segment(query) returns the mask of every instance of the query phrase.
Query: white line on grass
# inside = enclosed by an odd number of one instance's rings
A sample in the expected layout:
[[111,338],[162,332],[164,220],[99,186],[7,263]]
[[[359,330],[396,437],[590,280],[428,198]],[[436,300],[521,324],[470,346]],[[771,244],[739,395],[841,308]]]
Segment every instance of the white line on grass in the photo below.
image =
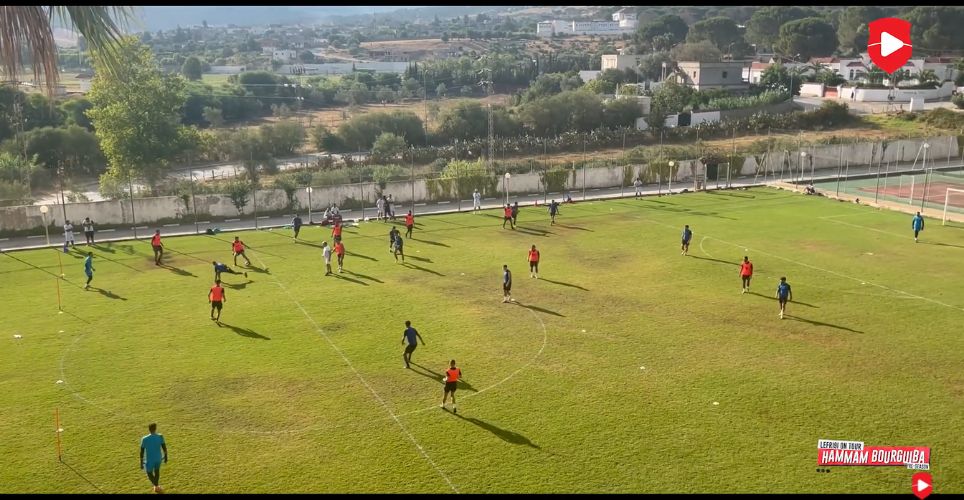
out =
[[[540,357],[547,345],[547,338],[548,338],[546,326],[540,317],[535,312],[531,310],[527,310],[538,319],[543,330],[544,336],[542,345],[537,353],[525,364],[498,382],[490,386],[484,388],[478,391],[464,396],[460,396],[460,400],[481,394],[502,384],[508,381],[533,364],[536,359]],[[398,417],[402,417],[415,414],[433,410],[437,407],[433,405],[428,407],[399,414]]]
[[821,217],[821,219],[831,222],[848,226],[863,229],[893,236],[898,237],[902,239],[909,239],[909,236],[907,236],[870,227],[846,222],[837,220],[827,217]]
[[[919,299],[957,310],[964,311],[963,308],[925,297],[917,295],[898,289],[885,286],[866,280],[854,277],[794,260],[782,257],[748,247],[744,247],[758,253],[772,257],[815,270],[822,271],[833,275],[873,286],[890,291],[900,293],[910,297]],[[713,237],[708,237],[726,244],[739,247],[744,246]]]
[[[329,336],[306,310],[302,305],[275,276],[271,275],[276,284],[280,287],[327,342],[333,350],[335,350],[363,384],[371,393],[378,403],[382,405],[385,410],[400,428],[405,436],[410,440],[422,456],[435,470],[455,493],[460,493],[458,489],[444,472],[431,458],[416,439],[384,400],[354,366],[341,349],[333,342]],[[256,256],[263,269],[265,266],[262,260]]]
[[[772,254],[746,246],[726,241],[715,237],[705,236],[704,238],[714,239],[723,243],[737,247],[741,247],[757,253],[772,257],[805,267],[824,272],[840,277],[881,288],[889,291],[896,292],[915,298],[923,300],[956,310],[964,311],[964,308],[949,304],[929,298],[910,293],[902,290],[881,285],[867,280],[854,277],[794,260]],[[638,217],[641,219],[656,224],[675,229],[679,227],[644,217]]]

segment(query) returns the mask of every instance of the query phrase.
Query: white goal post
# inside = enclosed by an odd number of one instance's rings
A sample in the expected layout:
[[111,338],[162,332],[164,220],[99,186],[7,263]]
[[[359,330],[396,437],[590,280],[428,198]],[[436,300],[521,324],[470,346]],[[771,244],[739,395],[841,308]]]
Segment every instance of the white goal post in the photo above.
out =
[[964,199],[964,189],[951,188],[947,188],[945,194],[945,201],[943,209],[942,221],[942,225],[946,225],[947,217],[947,212],[949,203],[951,199],[952,195],[957,195]]

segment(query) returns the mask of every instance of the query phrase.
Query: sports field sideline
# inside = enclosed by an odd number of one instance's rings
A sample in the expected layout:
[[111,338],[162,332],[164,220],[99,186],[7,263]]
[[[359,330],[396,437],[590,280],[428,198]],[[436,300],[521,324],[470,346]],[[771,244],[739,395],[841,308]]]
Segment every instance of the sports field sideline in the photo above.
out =
[[[284,229],[166,238],[165,267],[155,266],[146,240],[94,246],[94,288],[84,292],[83,245],[66,255],[52,249],[5,253],[0,259],[3,348],[0,353],[0,459],[0,492],[148,492],[150,486],[138,465],[138,441],[156,421],[171,454],[160,479],[168,493],[249,492],[756,492],[905,493],[911,472],[901,467],[834,467],[831,473],[817,473],[817,439],[855,440],[877,445],[931,447],[935,492],[964,492],[964,341],[960,335],[964,309],[964,229],[931,219],[915,245],[909,216],[790,192],[763,188],[566,204],[552,227],[543,208],[522,207],[517,230],[502,229],[498,210],[417,218],[414,239],[405,239],[405,265],[388,253],[388,224],[373,221],[344,229],[345,273],[325,277],[319,244],[331,231],[307,226],[296,244]],[[224,262],[249,276],[223,275],[227,294],[220,328],[208,319],[213,260]],[[457,414],[440,409],[443,372],[453,358],[463,371]],[[401,337],[407,319],[426,341],[414,353],[412,370],[403,368]],[[774,293],[780,275],[794,286],[787,319],[780,320]],[[740,294],[738,264],[746,254],[756,266],[750,294]],[[234,266],[229,244],[235,234],[246,242],[253,267]],[[501,265],[512,269],[515,304],[502,304]],[[529,278],[525,255],[533,243],[541,252],[540,279]],[[688,256],[680,256],[679,237],[685,223],[695,232]],[[57,462],[54,413],[59,410],[64,463]],[[65,313],[57,312],[58,280]]]

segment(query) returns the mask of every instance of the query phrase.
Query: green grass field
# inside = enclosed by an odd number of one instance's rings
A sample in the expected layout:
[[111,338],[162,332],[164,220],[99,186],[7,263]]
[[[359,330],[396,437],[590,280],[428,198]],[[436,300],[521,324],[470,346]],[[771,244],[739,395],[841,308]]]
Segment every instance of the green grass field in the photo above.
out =
[[[293,243],[288,229],[166,239],[168,267],[154,267],[147,240],[96,246],[94,290],[85,292],[81,252],[27,251],[0,255],[3,348],[0,352],[0,492],[150,492],[150,484],[138,465],[138,446],[149,422],[157,422],[168,443],[170,462],[161,468],[161,483],[169,493],[246,492],[738,492],[907,493],[913,471],[900,467],[833,467],[831,473],[817,473],[817,439],[857,440],[870,445],[929,446],[936,493],[964,492],[964,336],[964,229],[929,220],[920,244],[914,244],[908,215],[769,189],[567,204],[553,227],[542,209],[523,207],[518,231],[503,230],[495,211],[419,218],[414,240],[406,241],[407,265],[397,264],[388,252],[387,225],[373,222],[345,230],[345,274],[325,278],[319,245],[331,232],[314,226],[301,232],[311,242]],[[248,243],[254,266],[247,277],[224,275],[228,288],[221,329],[208,319],[213,259],[231,263],[229,240],[236,234]],[[464,371],[457,414],[441,410],[442,372],[453,357]],[[403,369],[401,338],[405,320],[411,320],[427,343],[414,352],[412,370]],[[793,285],[794,298],[782,322],[772,293],[781,274]],[[746,252],[756,265],[752,292],[741,296],[737,263]],[[501,303],[501,267],[506,262],[513,271],[515,304]],[[531,243],[542,251],[541,280],[529,279],[525,259]],[[679,255],[679,234],[684,223],[695,231],[689,257]],[[65,464],[57,462],[53,414],[59,407]],[[63,314],[57,314],[58,254],[64,263]]]

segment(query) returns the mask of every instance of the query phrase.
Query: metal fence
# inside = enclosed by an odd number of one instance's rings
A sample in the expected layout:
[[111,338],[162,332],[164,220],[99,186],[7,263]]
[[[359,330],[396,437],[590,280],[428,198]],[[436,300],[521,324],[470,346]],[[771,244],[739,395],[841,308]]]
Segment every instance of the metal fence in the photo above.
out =
[[[174,196],[126,198],[108,201],[72,203],[64,199],[41,205],[0,207],[0,234],[43,234],[44,223],[59,231],[65,218],[77,225],[86,217],[92,218],[99,232],[128,231],[140,237],[159,227],[171,232],[202,232],[210,228],[233,229],[284,225],[297,214],[306,222],[322,222],[326,208],[335,203],[344,219],[363,219],[376,217],[378,197],[388,197],[397,217],[412,209],[416,214],[437,211],[464,211],[473,209],[473,191],[478,190],[487,208],[518,201],[522,205],[570,199],[577,201],[606,196],[632,196],[637,178],[645,192],[665,193],[775,182],[814,183],[819,189],[885,201],[913,203],[936,209],[943,208],[945,188],[963,185],[961,167],[964,162],[955,136],[916,141],[894,141],[890,144],[862,142],[768,152],[764,154],[744,156],[733,154],[725,164],[705,165],[696,159],[668,159],[648,163],[629,163],[619,153],[574,155],[567,161],[535,160],[495,165],[494,172],[464,176],[418,175],[413,167],[401,178],[379,182],[369,179],[341,182],[327,173],[312,173],[311,180],[285,189],[262,188],[241,192],[211,193],[202,188],[197,168],[183,177],[187,187]],[[942,155],[926,154],[925,143],[941,146]],[[309,162],[292,163],[291,169],[305,169]],[[40,206],[47,206],[47,214],[40,214]]]

